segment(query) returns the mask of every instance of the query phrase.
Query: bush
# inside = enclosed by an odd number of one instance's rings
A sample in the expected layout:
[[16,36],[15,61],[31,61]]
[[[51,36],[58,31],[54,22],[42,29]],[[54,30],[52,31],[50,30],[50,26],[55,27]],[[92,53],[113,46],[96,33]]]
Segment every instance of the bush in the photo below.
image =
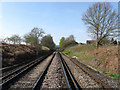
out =
[[78,44],[75,40],[71,41],[69,40],[65,40],[62,44],[62,48],[65,48],[76,45],[77,44]]

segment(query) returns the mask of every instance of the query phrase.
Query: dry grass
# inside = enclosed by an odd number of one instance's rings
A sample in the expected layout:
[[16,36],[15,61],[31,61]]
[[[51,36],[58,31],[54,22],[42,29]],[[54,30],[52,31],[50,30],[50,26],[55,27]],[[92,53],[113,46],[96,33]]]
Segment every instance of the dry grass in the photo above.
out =
[[[79,46],[75,46],[70,48],[68,48],[64,51],[65,53],[69,52],[69,55],[72,56],[76,56],[80,59],[89,60],[93,58],[94,58],[93,52],[95,48],[95,46],[89,45],[83,45]],[[92,52],[92,53],[91,54],[91,52]]]
[[111,76],[116,76],[120,77],[118,71],[118,55],[119,57],[118,52],[118,46],[105,46],[99,47],[97,50],[95,46],[91,45],[81,45],[79,46],[75,46],[70,48],[64,49],[66,50],[62,52],[66,53],[71,56],[75,56],[79,57],[77,59],[81,62],[94,68],[98,70],[96,71],[102,72],[100,73],[108,72],[110,77],[112,73],[113,74],[116,74]]

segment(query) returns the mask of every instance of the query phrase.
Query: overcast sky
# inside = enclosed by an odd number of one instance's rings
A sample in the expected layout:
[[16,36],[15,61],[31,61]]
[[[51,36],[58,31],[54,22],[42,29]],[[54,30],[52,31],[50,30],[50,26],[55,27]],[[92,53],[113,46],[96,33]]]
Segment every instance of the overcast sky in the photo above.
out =
[[[67,37],[72,34],[74,35],[77,42],[81,42],[85,43],[87,41],[85,40],[91,39],[88,35],[87,31],[87,27],[86,27],[81,19],[83,14],[85,13],[89,6],[93,4],[94,2],[72,2],[2,2],[0,5],[0,19],[2,22],[0,26],[0,38],[3,38],[8,37],[14,34],[18,34],[21,36],[31,31],[34,27],[43,28],[46,34],[51,34],[53,37],[54,42],[58,45],[61,38],[62,37]],[[112,2],[111,3],[111,4],[116,11],[118,11],[118,3]]]

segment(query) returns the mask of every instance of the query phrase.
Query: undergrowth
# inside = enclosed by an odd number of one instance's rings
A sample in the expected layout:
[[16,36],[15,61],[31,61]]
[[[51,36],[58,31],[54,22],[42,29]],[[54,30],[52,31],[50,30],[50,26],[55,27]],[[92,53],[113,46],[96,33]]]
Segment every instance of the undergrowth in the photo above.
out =
[[120,79],[120,75],[112,74],[108,73],[110,72],[104,71],[103,72],[103,73],[112,78],[115,80],[119,80]]

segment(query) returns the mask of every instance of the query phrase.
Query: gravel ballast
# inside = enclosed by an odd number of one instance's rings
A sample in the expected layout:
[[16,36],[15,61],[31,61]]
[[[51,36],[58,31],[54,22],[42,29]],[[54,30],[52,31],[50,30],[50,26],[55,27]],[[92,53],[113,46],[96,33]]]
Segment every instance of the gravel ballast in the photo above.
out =
[[53,88],[51,89],[60,88],[67,88],[66,85],[66,81],[64,75],[64,73],[62,69],[60,58],[58,54],[59,53],[57,53],[54,58],[49,68],[48,69],[47,73],[44,80],[43,81],[41,88],[43,89],[48,88]]
[[47,66],[51,59],[53,55],[50,56],[44,60],[30,71],[21,78],[16,82],[12,85],[11,84],[10,90],[17,89],[32,89],[34,85],[43,71],[46,66]]
[[108,88],[118,88],[119,84],[119,82],[118,81],[113,79],[109,77],[104,75],[104,74],[97,72],[92,69],[81,63],[77,60],[75,59],[71,59],[78,63],[84,68],[88,71],[90,72],[88,73],[90,73],[94,76],[99,80],[104,83],[108,86],[110,87]]
[[89,76],[84,72],[77,66],[71,61],[66,57],[62,55],[62,56],[70,69],[77,82],[78,82],[81,88],[98,88],[101,86],[99,85],[98,85],[96,81],[95,81]]
[[[118,88],[119,84],[118,85],[118,81],[116,81],[100,73],[95,71],[92,69],[81,63],[76,59],[74,59],[70,57],[71,59],[72,60],[77,63],[81,66],[91,74],[99,80],[105,84],[110,88]],[[69,61],[70,63],[70,61],[66,56],[62,56],[65,58],[63,59],[68,59]],[[76,75],[75,75],[76,77],[78,76]],[[78,82],[80,81],[79,79]],[[71,62],[72,62],[72,61],[71,60]],[[70,65],[69,64],[69,66],[70,66]],[[74,71],[75,71],[75,70],[74,69]],[[75,73],[74,72],[74,74],[75,74]],[[80,77],[80,76],[79,75],[79,77]]]

